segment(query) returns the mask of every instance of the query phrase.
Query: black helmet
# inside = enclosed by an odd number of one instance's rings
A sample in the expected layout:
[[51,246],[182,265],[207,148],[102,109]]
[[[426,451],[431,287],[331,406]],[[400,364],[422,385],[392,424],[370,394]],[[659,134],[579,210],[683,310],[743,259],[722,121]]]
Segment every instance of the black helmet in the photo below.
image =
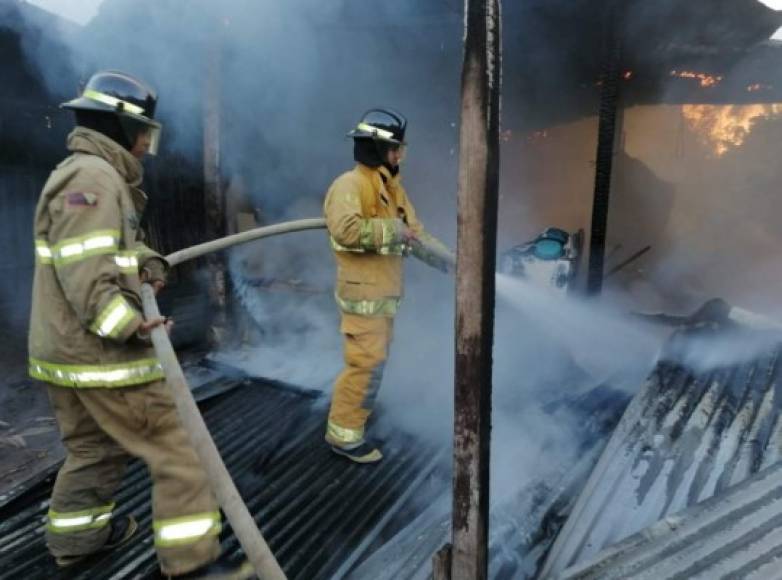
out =
[[378,108],[367,111],[362,117],[356,128],[349,132],[347,136],[355,139],[366,138],[370,138],[377,142],[381,142],[398,145],[403,145],[407,121],[405,117],[400,113],[391,109]]
[[111,114],[117,117],[131,144],[140,127],[151,131],[151,139],[149,153],[153,155],[157,152],[162,125],[153,119],[157,102],[157,96],[154,90],[142,81],[119,71],[103,71],[94,74],[89,80],[80,97],[61,104],[61,107],[80,112],[90,112],[102,114]]

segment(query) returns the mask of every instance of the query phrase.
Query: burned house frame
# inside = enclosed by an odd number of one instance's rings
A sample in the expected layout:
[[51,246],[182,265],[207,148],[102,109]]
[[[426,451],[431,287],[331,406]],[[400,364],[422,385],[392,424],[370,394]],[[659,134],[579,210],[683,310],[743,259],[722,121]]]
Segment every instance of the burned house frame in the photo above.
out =
[[[437,517],[418,528],[405,526],[422,514],[406,503],[405,486],[433,499],[447,485],[434,450],[425,450],[418,459],[404,454],[405,440],[396,440],[388,466],[365,479],[354,469],[340,472],[318,449],[319,410],[309,397],[297,398],[273,384],[215,369],[208,383],[216,390],[240,389],[203,407],[217,439],[249,500],[251,508],[292,577],[323,578],[347,572],[356,563],[376,571],[367,555],[388,556],[380,547],[391,539],[406,547],[419,532],[442,523]],[[611,68],[617,91],[604,97],[604,110],[657,100],[664,86],[666,103],[782,103],[782,89],[767,82],[766,70],[779,56],[779,48],[766,40],[782,21],[752,0],[725,2],[710,5],[721,16],[694,38],[678,36],[676,26],[670,26],[670,35],[662,34],[668,22],[691,21],[701,13],[688,4],[671,2],[666,21],[646,19],[640,2],[630,13],[619,65]],[[575,118],[595,112],[605,80],[602,44],[607,17],[584,3],[575,4],[564,14],[544,2],[533,2],[524,7],[508,6],[506,17],[510,23],[534,15],[541,34],[553,42],[557,29],[576,31],[561,50],[563,62],[581,46],[597,47],[594,51],[580,51],[575,76],[566,84],[559,77],[548,86],[545,70],[512,66],[530,41],[506,26],[509,68],[505,100],[519,99],[521,106],[509,108],[508,121],[531,131],[563,118]],[[32,242],[28,228],[36,196],[50,168],[60,157],[68,122],[51,104],[58,101],[19,67],[22,57],[2,63],[17,70],[13,87],[25,87],[27,97],[14,115],[2,115],[3,137],[24,136],[3,148],[0,210],[19,215],[17,232],[2,232],[9,247],[16,249],[2,266],[7,279],[22,281],[32,270]],[[161,160],[150,167],[148,185],[152,197],[148,227],[152,242],[166,252],[204,240],[206,233],[202,168],[182,158]],[[37,523],[51,480],[43,480],[2,508],[0,564],[17,574],[47,574]],[[547,550],[569,514],[567,510],[589,470],[564,481],[571,496],[545,497],[531,529],[502,529],[515,542],[523,532],[539,542],[510,544],[526,551],[515,563],[503,558],[504,547],[492,550],[495,578],[510,578],[522,574],[523,565],[542,563]],[[746,405],[756,411],[764,397],[773,397],[772,415],[757,415],[769,435],[779,418],[779,405],[772,387],[778,373],[775,354],[717,373],[729,392],[720,415],[727,422],[730,418],[730,406]],[[697,386],[700,394],[714,377],[702,376],[676,364],[674,357],[662,361],[644,390],[669,406],[649,413],[664,413],[678,404],[690,410],[698,406],[694,389],[683,393],[684,385]],[[122,574],[154,575],[154,560],[148,547],[139,542],[118,562],[97,561],[94,567]],[[172,306],[192,300],[193,329],[203,328],[203,287],[192,281],[173,289]],[[137,465],[122,494],[128,509],[148,515],[143,474]],[[263,412],[241,438],[233,438],[234,421],[245,403],[237,394],[254,389],[251,400]],[[266,437],[274,428],[276,415],[286,413],[306,426],[286,441]],[[419,561],[407,561],[386,570],[413,577],[428,565],[428,553]],[[25,307],[15,300],[0,310],[23,329]],[[0,37],[12,53],[25,30],[1,29]],[[732,458],[732,474],[739,460],[747,477],[754,474],[764,460]],[[603,146],[611,157],[616,141],[616,127],[607,129]],[[301,481],[335,492],[332,496],[305,493]],[[365,494],[376,502],[374,509],[352,501],[353,494]],[[628,400],[609,396],[599,401],[621,410]],[[524,113],[536,105],[541,112],[532,123],[524,119]],[[238,546],[228,530],[223,545],[236,552]],[[13,288],[11,296],[29,296],[29,285]],[[742,60],[741,77],[730,75],[731,65]],[[610,432],[619,416],[611,416],[601,426]],[[331,512],[343,509],[347,523],[338,521]],[[19,103],[13,95],[2,96],[5,103]],[[574,562],[564,558],[557,573]],[[176,314],[187,326],[188,312]],[[24,119],[32,120],[33,131],[29,131]],[[275,498],[263,488],[281,492]],[[596,443],[591,460],[598,461]]]

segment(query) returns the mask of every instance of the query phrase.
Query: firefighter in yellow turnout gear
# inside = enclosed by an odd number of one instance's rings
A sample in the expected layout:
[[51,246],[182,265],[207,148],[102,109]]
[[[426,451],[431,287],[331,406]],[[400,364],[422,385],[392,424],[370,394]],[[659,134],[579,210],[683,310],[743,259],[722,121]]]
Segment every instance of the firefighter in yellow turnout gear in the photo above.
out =
[[365,427],[380,386],[393,332],[394,319],[403,294],[403,257],[412,252],[431,265],[447,271],[449,266],[427,252],[426,248],[439,247],[441,255],[450,251],[425,231],[400,181],[399,166],[404,154],[405,118],[397,112],[385,109],[367,111],[355,130],[348,133],[354,140],[355,168],[337,178],[327,192],[324,208],[331,244],[337,264],[336,300],[341,311],[341,331],[344,337],[344,368],[336,380],[327,425],[326,440],[335,452],[359,463],[370,463],[383,459],[380,450],[365,438]]
[[81,97],[62,105],[75,111],[77,126],[67,140],[71,155],[52,172],[38,202],[34,224],[36,261],[29,340],[29,374],[48,384],[49,395],[67,454],[54,486],[46,529],[47,546],[61,568],[77,564],[90,554],[116,548],[129,540],[138,527],[132,516],[115,516],[114,495],[121,481],[130,454],[145,460],[152,480],[154,542],[164,575],[207,578],[219,555],[220,514],[199,461],[179,421],[148,335],[163,319],[145,321],[142,314],[140,292],[143,280],[163,288],[166,266],[164,259],[142,243],[139,222],[147,198],[139,188],[143,171],[139,158],[155,149],[161,125],[153,120],[156,94],[139,80],[116,71],[93,74]]

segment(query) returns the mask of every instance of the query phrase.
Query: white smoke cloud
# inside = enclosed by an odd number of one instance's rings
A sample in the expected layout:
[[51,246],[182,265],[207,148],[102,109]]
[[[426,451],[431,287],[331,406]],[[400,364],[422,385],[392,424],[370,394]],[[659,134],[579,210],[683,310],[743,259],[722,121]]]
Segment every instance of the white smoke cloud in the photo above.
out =
[[[351,143],[342,137],[365,109],[378,105],[391,105],[408,115],[410,148],[403,174],[411,198],[428,229],[453,246],[456,236],[456,153],[462,22],[458,10],[444,15],[413,0],[389,3],[228,0],[219,4],[198,0],[186,3],[145,0],[106,0],[99,14],[71,45],[73,69],[82,80],[98,68],[117,68],[140,76],[159,89],[161,117],[166,125],[164,146],[198,158],[201,152],[204,89],[210,46],[221,45],[222,162],[226,177],[241,177],[250,202],[270,221],[319,215],[323,195],[332,179],[352,166]],[[576,456],[579,446],[572,429],[579,416],[562,416],[555,422],[543,405],[579,394],[607,380],[632,390],[651,368],[658,340],[603,306],[558,301],[527,286],[512,285],[498,303],[494,382],[493,489],[497,498],[508,498],[533,477],[542,476]],[[332,298],[334,265],[322,231],[260,242],[232,252],[231,269],[240,299],[254,320],[246,321],[251,347],[222,354],[225,359],[261,375],[328,392],[342,362],[337,310]],[[405,302],[397,321],[393,345],[378,403],[381,422],[417,435],[425,443],[448,445],[453,427],[453,280],[409,261]],[[39,71],[57,94],[72,96],[77,81],[52,70],[47,54],[34,54]],[[553,224],[520,218],[513,240]],[[524,198],[531,185],[522,181],[504,185],[508,197]],[[290,292],[279,285],[300,285]]]
[[79,0],[79,2],[74,2],[70,0],[25,0],[29,3],[40,7],[46,10],[82,25],[86,24],[96,15],[103,0]]

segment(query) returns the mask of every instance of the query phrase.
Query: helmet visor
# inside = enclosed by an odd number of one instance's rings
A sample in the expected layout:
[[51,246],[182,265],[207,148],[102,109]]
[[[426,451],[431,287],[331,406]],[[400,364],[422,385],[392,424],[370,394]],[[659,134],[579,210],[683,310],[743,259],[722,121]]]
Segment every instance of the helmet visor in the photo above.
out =
[[119,116],[120,123],[132,150],[138,143],[139,139],[146,140],[144,153],[150,155],[157,155],[159,148],[162,130],[162,125],[156,121],[143,117],[125,114]]
[[398,156],[397,158],[400,165],[404,162],[407,154],[407,144],[403,143],[399,145],[390,145],[389,148],[392,151],[396,152]]
[[149,145],[147,151],[149,155],[155,156],[158,154],[160,141],[162,132],[162,128],[161,124],[156,126],[149,126],[148,134],[149,136]]

